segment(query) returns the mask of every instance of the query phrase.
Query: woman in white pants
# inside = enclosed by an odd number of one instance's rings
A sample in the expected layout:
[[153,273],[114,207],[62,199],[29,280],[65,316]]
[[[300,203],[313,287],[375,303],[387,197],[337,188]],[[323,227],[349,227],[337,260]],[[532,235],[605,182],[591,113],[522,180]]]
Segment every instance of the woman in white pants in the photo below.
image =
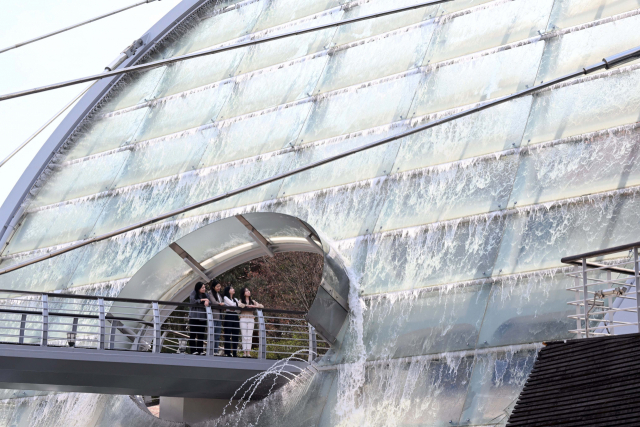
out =
[[244,309],[240,312],[240,326],[242,338],[242,349],[245,357],[250,357],[250,353],[252,345],[254,326],[255,328],[255,320],[253,310],[257,308],[263,308],[263,306],[251,298],[251,292],[246,287],[241,290],[240,297],[240,302],[244,305]]

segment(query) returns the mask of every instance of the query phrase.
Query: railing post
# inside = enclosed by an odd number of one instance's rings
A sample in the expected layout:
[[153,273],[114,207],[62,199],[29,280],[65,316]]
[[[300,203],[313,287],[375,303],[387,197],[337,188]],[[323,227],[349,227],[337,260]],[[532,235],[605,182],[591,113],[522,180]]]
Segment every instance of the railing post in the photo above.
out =
[[266,327],[264,318],[262,310],[258,309],[255,311],[257,312],[259,332],[259,340],[258,359],[266,359],[267,348],[266,335]]
[[214,341],[214,323],[213,318],[212,311],[210,306],[205,306],[206,313],[207,319],[207,345],[206,356],[215,356]]
[[27,316],[26,314],[22,314],[21,316],[20,331],[19,339],[18,343],[20,344],[24,344],[25,332]]
[[41,346],[48,346],[48,325],[49,321],[48,306],[48,297],[46,294],[42,294],[41,299],[42,297],[42,335]]
[[[581,267],[575,266],[573,270],[575,272],[574,281],[574,287],[576,288],[575,292],[576,296],[576,301],[578,301],[580,297],[580,292],[578,288],[580,284],[580,280],[578,276],[579,271]],[[581,329],[582,331],[582,322],[580,318],[580,305],[579,302],[576,306],[576,325],[578,332],[578,338],[582,338]]]
[[587,271],[586,258],[582,258],[582,268],[583,290],[584,316],[585,320],[585,337],[589,339],[589,329],[588,306],[588,302],[587,283],[588,285]]
[[310,324],[308,324],[309,332],[309,355],[308,359],[309,363],[313,362],[317,355],[317,340],[315,328]]
[[99,342],[98,349],[103,350],[105,349],[105,314],[104,301],[103,297],[98,299],[99,315]]
[[[613,312],[610,311],[613,310],[613,300],[612,296],[608,296],[607,300],[608,306],[606,310],[610,312],[607,315],[608,322],[604,322],[608,326],[612,326],[613,324]],[[613,287],[611,271],[607,270],[607,281],[608,283],[607,287]],[[613,333],[612,334],[611,329],[612,328],[607,328],[607,333],[610,335],[615,335],[615,329]]]
[[638,258],[638,248],[634,247],[633,251],[634,261],[634,271],[635,277],[634,284],[635,282],[636,300],[636,304],[638,324],[637,325],[639,333],[640,331],[640,285],[639,281],[640,277],[640,268],[638,264],[639,259]]
[[161,327],[160,320],[159,307],[157,302],[152,302],[153,312],[153,319],[154,329],[152,353],[161,353]]

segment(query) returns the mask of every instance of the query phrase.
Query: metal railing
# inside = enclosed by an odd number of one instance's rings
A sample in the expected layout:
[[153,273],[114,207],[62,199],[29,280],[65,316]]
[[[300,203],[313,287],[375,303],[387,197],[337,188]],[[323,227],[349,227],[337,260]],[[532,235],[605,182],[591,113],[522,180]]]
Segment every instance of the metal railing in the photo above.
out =
[[575,266],[574,270],[566,275],[574,278],[573,285],[566,289],[575,293],[576,298],[567,304],[576,306],[576,314],[568,317],[576,320],[576,329],[569,331],[585,338],[600,336],[617,335],[628,333],[640,332],[640,288],[635,286],[640,275],[639,254],[640,242],[563,258],[561,262]]
[[[157,353],[210,356],[240,356],[248,352],[250,357],[260,359],[284,359],[297,352],[308,352],[309,363],[327,351],[329,346],[305,319],[306,312],[265,308],[241,313],[244,318],[222,306],[208,306],[168,301],[132,299],[10,290],[0,290],[0,344],[96,349],[103,351],[133,351],[143,353]],[[190,312],[196,307],[200,309],[198,320],[190,319]]]

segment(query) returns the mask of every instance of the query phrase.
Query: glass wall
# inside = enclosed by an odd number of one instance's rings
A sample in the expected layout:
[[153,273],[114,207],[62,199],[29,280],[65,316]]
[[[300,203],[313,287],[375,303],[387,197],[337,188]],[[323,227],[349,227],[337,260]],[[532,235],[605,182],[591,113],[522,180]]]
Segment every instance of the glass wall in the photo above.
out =
[[[631,242],[640,219],[638,161],[640,106],[640,68],[633,64],[583,77],[357,154],[129,233],[0,277],[0,287],[116,294],[142,265],[171,242],[201,226],[236,213],[267,211],[291,214],[310,223],[345,260],[352,280],[351,314],[335,348],[320,363],[323,370],[309,381],[294,382],[262,411],[242,414],[248,421],[260,416],[262,425],[277,425],[283,419],[297,425],[491,425],[503,423],[525,380],[541,341],[571,338],[567,286],[560,257]],[[72,135],[25,200],[25,211],[0,258],[2,268],[63,245],[107,232],[383,138],[581,68],[601,58],[639,45],[640,4],[635,0],[458,0],[188,61],[129,76]],[[420,3],[416,0],[208,1],[176,34],[154,48],[146,60],[173,56]],[[11,418],[22,411],[17,403],[2,412]]]

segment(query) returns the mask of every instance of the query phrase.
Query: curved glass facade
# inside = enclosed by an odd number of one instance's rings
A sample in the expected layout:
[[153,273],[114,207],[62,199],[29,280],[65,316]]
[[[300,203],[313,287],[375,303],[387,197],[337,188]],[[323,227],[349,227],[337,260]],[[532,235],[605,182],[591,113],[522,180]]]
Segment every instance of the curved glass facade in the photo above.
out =
[[[267,410],[248,409],[242,416],[261,425],[417,425],[492,425],[502,423],[521,389],[542,341],[571,338],[567,286],[560,257],[631,242],[639,220],[639,166],[640,70],[636,62],[573,81],[322,166],[164,221],[0,277],[0,288],[118,293],[139,267],[173,241],[206,224],[238,213],[279,212],[306,220],[347,261],[352,284],[350,317],[334,352],[322,360],[317,374],[310,380],[297,380],[270,400]],[[183,62],[127,77],[69,139],[29,195],[18,227],[2,252],[0,269],[70,243],[105,233],[306,164],[561,75],[640,44],[638,0],[457,0]],[[415,0],[249,0],[208,2],[149,54],[145,60],[164,58],[414,4]]]

